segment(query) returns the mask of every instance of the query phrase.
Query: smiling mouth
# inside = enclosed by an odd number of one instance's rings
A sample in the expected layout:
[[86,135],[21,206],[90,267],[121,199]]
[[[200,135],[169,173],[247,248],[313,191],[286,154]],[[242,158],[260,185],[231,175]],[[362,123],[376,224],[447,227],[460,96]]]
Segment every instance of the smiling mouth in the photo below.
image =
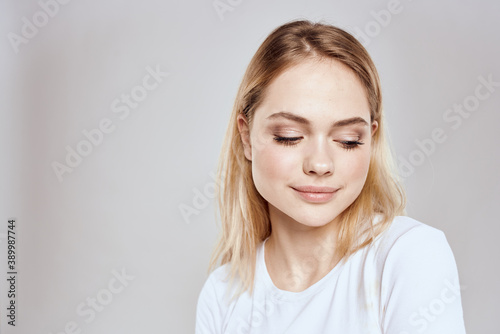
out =
[[339,189],[340,188],[306,186],[301,187],[292,187],[297,194],[303,199],[309,202],[319,203],[326,202],[333,198]]

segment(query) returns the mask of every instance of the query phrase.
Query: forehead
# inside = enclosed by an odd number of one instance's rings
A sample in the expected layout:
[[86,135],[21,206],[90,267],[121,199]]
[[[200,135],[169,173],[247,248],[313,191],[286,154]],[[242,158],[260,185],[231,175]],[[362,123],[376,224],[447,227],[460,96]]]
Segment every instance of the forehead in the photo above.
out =
[[340,61],[333,59],[307,59],[285,70],[273,80],[267,88],[261,106],[257,110],[255,117],[261,119],[276,111],[286,111],[295,113],[312,120],[317,119],[337,119],[358,116],[369,120],[370,110],[365,88],[354,71]]

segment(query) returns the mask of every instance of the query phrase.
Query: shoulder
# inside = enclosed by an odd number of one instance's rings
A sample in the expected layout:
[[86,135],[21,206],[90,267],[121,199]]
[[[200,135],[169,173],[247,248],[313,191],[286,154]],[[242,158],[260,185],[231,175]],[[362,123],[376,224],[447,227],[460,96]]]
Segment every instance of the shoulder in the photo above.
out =
[[200,293],[198,300],[198,304],[205,302],[215,303],[219,303],[221,299],[223,294],[226,292],[228,283],[228,273],[230,268],[230,264],[228,263],[217,268],[210,273],[203,286]]
[[446,239],[443,231],[423,223],[410,217],[404,216],[396,216],[393,220],[388,228],[380,237],[380,246],[388,251],[396,244],[410,244],[422,242],[424,240],[430,241],[429,238],[433,240],[437,239],[441,241],[441,244]]
[[393,221],[390,226],[380,237],[376,242],[376,246],[378,255],[379,268],[383,271],[386,278],[409,275],[415,276],[425,274],[444,274],[445,270],[447,275],[456,275],[456,266],[454,257],[450,246],[443,231],[425,224],[412,218],[404,216],[398,216]]
[[430,252],[442,250],[443,248],[449,248],[449,244],[443,231],[406,216],[396,216],[384,232],[377,236],[371,245],[370,249],[375,252],[379,268],[385,265],[387,260],[395,260],[398,258],[404,258],[411,257],[418,253],[420,258],[424,256]]
[[225,307],[222,299],[226,291],[226,273],[228,268],[228,264],[219,267],[210,273],[203,286],[199,294],[196,309],[196,324],[195,333],[221,333],[223,315],[225,314]]
[[383,327],[388,329],[409,330],[426,330],[430,333],[464,333],[459,278],[454,255],[443,231],[425,224],[409,217],[395,217],[391,225],[380,237],[376,242],[378,268],[380,275]]

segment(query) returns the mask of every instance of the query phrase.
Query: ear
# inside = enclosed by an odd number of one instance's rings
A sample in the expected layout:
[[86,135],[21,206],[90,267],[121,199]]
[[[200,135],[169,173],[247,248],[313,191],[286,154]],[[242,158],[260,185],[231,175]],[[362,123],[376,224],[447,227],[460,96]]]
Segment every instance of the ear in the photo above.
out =
[[372,132],[371,130],[371,136],[373,137],[374,135],[378,129],[378,122],[374,120],[372,123],[371,128]]
[[252,161],[252,153],[250,137],[250,130],[248,122],[246,118],[243,114],[239,114],[237,117],[237,122],[238,128],[241,138],[243,145],[245,157],[250,161]]

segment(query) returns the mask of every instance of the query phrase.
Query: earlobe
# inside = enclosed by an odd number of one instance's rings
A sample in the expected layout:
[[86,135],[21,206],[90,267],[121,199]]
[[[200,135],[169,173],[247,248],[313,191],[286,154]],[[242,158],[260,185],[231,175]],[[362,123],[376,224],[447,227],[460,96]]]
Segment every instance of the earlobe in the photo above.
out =
[[252,160],[252,153],[250,139],[250,135],[249,126],[245,116],[241,114],[239,114],[237,118],[237,122],[238,128],[243,145],[245,157],[250,161]]

